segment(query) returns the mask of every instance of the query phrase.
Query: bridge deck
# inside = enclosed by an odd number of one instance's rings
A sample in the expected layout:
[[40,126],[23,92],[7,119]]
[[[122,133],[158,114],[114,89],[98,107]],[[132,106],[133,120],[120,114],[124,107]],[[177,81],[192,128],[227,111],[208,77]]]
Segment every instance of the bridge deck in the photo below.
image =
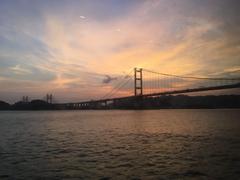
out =
[[[156,93],[144,94],[140,96],[136,96],[139,97],[152,97],[164,95],[181,94],[185,93],[200,92],[207,91],[218,90],[231,89],[236,88],[240,88],[240,83],[236,83],[238,84],[226,85],[220,86],[208,87],[204,87],[188,89],[179,90],[169,91],[162,92]],[[87,101],[72,103],[65,103],[69,105],[80,104],[86,104],[99,103],[103,103],[113,101],[124,100],[129,99],[133,99],[137,97],[135,96],[125,96],[127,97],[112,98],[96,100]]]

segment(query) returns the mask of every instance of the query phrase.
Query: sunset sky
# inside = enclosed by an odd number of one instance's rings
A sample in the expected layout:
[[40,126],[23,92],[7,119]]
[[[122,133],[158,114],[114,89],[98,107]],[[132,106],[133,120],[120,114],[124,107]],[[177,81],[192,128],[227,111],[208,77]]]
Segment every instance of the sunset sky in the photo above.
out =
[[[239,77],[240,73],[240,0],[234,0],[37,0],[0,0],[0,99],[11,103],[20,100],[22,96],[27,95],[31,98],[41,98],[47,93],[53,93],[59,102],[80,101],[102,96],[118,81],[119,77],[124,76],[135,67],[141,67],[160,72],[181,75],[191,75],[205,77]],[[106,75],[112,78],[112,81],[106,81]]]

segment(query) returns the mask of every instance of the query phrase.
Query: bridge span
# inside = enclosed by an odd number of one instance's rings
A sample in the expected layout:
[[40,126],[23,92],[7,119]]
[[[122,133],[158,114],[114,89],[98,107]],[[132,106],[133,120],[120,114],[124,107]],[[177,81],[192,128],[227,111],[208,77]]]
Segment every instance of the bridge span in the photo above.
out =
[[[183,76],[174,75],[170,74],[160,73],[140,68],[134,68],[134,76],[128,76],[122,83],[118,84],[118,87],[113,89],[101,99],[79,102],[60,104],[67,109],[108,109],[123,103],[126,104],[132,104],[137,107],[139,106],[144,99],[148,98],[165,96],[200,92],[209,91],[221,90],[234,89],[240,88],[240,78],[213,78],[205,77]],[[123,95],[111,97],[123,88],[129,83],[129,79],[133,81],[131,83],[133,87],[132,95],[125,96]],[[144,72],[157,75],[154,79],[152,75],[150,77],[144,74]],[[151,90],[148,86],[152,85]],[[181,83],[186,85],[182,87]],[[169,87],[165,88],[167,83]],[[178,85],[173,86],[177,83]]]

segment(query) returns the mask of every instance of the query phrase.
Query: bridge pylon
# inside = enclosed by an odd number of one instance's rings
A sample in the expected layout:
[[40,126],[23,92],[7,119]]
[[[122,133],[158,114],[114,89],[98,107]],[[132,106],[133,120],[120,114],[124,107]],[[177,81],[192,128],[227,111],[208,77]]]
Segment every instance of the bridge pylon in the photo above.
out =
[[143,94],[143,79],[142,72],[142,68],[134,68],[134,95],[137,96],[142,96]]
[[47,94],[46,97],[47,104],[48,103],[52,104],[53,100],[53,95],[52,94]]

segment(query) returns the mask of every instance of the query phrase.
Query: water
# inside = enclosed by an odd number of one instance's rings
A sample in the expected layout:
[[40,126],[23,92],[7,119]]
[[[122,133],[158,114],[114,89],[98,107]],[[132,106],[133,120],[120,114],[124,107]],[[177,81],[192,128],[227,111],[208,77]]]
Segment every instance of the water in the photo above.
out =
[[28,112],[0,112],[0,179],[239,179],[240,175],[240,110],[164,110],[142,111],[50,111]]

